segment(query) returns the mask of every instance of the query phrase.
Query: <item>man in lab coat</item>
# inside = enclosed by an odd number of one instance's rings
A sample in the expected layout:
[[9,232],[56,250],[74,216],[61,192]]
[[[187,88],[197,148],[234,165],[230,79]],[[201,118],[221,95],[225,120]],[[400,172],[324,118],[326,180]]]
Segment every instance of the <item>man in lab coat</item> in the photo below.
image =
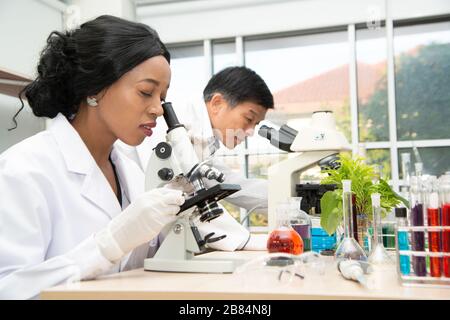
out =
[[[182,105],[174,103],[174,108],[180,122],[184,124],[188,131],[199,159],[203,160],[213,157],[212,162],[213,166],[222,171],[226,177],[225,183],[238,184],[242,187],[240,191],[226,198],[227,201],[237,206],[248,210],[267,207],[267,181],[262,179],[247,179],[242,172],[234,172],[222,161],[214,156],[217,150],[222,147],[232,149],[244,141],[247,136],[253,135],[255,126],[265,118],[266,112],[274,106],[273,97],[264,80],[251,69],[244,67],[229,67],[214,75],[210,80],[204,90],[202,99]],[[241,249],[254,250],[265,250],[267,235],[250,235],[249,231],[239,223],[222,207],[225,213],[208,223],[197,223],[201,236],[214,231],[216,235],[226,234],[227,238],[208,245],[212,248],[221,250],[232,251]],[[167,127],[164,121],[160,121],[151,139],[146,139],[137,149],[137,154],[128,153],[145,171],[152,150],[160,141],[164,141]],[[207,181],[207,187],[211,187],[215,182]]]

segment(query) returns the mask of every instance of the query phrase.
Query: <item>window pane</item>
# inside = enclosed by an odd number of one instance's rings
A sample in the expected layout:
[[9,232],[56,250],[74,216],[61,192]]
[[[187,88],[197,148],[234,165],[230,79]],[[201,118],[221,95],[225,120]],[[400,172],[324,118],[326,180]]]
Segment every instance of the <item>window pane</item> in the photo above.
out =
[[249,168],[249,178],[258,178],[267,179],[268,172],[267,171],[270,166],[283,160],[287,159],[287,153],[281,153],[277,154],[264,154],[250,155],[248,156]]
[[203,46],[199,45],[198,46],[180,47],[168,48],[171,55],[171,66],[172,74],[170,87],[166,100],[174,103],[175,104],[184,104],[188,101],[201,98],[202,96],[203,90],[206,85],[207,81],[206,61],[203,52]]
[[[218,156],[217,159],[223,162],[229,168],[234,172],[241,173],[244,177],[244,166],[242,162],[240,157],[236,156]],[[226,201],[226,197],[224,200],[220,201],[220,202],[229,212],[236,220],[240,221],[240,209],[232,204]]]
[[390,150],[388,149],[370,149],[366,151],[366,160],[367,164],[374,165],[378,165],[380,166],[381,176],[383,179],[387,180],[391,179],[391,173],[390,154]]
[[226,43],[213,43],[213,70],[214,74],[220,71],[225,68],[237,65],[237,57],[235,47],[235,42],[228,42]]
[[445,139],[450,138],[450,131],[448,127],[448,122],[450,118],[450,92],[449,88],[450,78],[450,22],[438,23],[404,27],[399,27],[394,30],[395,67],[396,100],[397,114],[397,130],[398,140]]
[[218,202],[230,213],[230,215],[234,218],[239,222],[240,222],[240,208],[226,201],[226,199]]
[[[350,140],[349,90],[348,63],[349,51],[346,32],[333,32],[333,33],[298,36],[259,40],[245,40],[245,62],[246,66],[256,71],[266,82],[274,95],[275,103],[275,110],[269,112],[265,118],[280,126],[291,119],[309,119],[313,112],[319,110],[332,110],[335,114],[338,126]],[[254,139],[249,139],[250,146],[253,143]]]
[[385,28],[371,30],[367,29],[357,30],[356,37],[357,76],[358,98],[359,136],[361,141],[389,141],[389,129],[387,99],[386,72],[386,33]]
[[231,156],[217,156],[213,158],[216,159],[224,164],[233,172],[244,172],[243,167],[244,169],[244,164],[242,160],[239,156],[235,155]]
[[[417,148],[423,163],[423,173],[438,176],[450,170],[450,147],[428,147],[424,148]],[[406,153],[406,152],[411,154],[411,162],[412,164],[411,169],[414,170],[414,164],[416,161],[412,148],[403,148],[398,150],[399,168],[399,172],[401,172],[401,153]]]

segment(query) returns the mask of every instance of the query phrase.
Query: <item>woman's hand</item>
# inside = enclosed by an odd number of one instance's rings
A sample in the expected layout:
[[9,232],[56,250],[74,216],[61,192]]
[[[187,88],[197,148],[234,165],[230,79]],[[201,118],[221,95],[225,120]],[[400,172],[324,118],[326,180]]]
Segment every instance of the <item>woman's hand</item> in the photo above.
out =
[[174,221],[179,210],[185,199],[182,195],[182,191],[165,188],[158,188],[147,192],[141,195],[134,201],[120,214],[111,220],[107,227],[103,229],[95,235],[95,239],[103,255],[112,262],[120,260],[124,255],[138,246],[153,239],[162,230],[164,226]]

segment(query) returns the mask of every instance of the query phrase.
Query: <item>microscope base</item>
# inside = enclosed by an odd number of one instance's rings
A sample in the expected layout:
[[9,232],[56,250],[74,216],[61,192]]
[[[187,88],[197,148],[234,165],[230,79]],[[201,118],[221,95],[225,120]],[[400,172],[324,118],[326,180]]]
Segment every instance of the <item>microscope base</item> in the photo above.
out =
[[210,260],[199,258],[195,258],[188,260],[158,259],[160,258],[150,258],[144,260],[144,270],[151,271],[176,272],[205,273],[232,273],[239,264],[240,264],[238,260],[216,260],[212,259]]

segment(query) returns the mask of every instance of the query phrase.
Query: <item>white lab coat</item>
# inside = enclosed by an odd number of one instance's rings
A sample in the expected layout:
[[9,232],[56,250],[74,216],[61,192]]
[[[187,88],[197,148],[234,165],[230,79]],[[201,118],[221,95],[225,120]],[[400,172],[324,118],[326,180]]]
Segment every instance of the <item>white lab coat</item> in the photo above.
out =
[[[15,145],[0,155],[0,299],[26,299],[36,297],[43,289],[63,283],[80,280],[89,275],[98,275],[141,267],[149,249],[148,244],[140,246],[127,256],[116,266],[103,257],[96,245],[93,234],[107,225],[110,220],[120,213],[122,209],[111,187],[77,132],[61,113],[55,119],[49,129],[33,136]],[[144,191],[144,175],[138,166],[114,147],[110,156],[115,165],[122,190],[123,207],[127,206],[138,194]]]
[[[225,173],[226,179],[224,183],[237,184],[241,186],[241,190],[227,197],[226,201],[245,209],[250,210],[256,207],[267,208],[267,180],[261,179],[248,179],[240,172],[234,172],[222,161],[217,157],[213,157],[214,154],[219,148],[226,148],[214,134],[205,104],[202,99],[195,99],[184,105],[172,104],[180,122],[185,125],[191,136],[197,154],[201,161],[211,157],[213,166]],[[202,236],[214,231],[216,235],[227,234],[226,239],[210,244],[211,248],[228,251],[245,248],[251,250],[265,250],[267,237],[254,237],[250,240],[250,234],[248,230],[237,222],[222,205],[224,214],[208,223],[196,223]],[[158,119],[157,125],[152,136],[137,147],[137,153],[126,146],[127,155],[136,162],[145,170],[153,148],[160,142],[165,140],[167,125],[163,119]],[[215,181],[207,181],[207,188],[218,183]]]

